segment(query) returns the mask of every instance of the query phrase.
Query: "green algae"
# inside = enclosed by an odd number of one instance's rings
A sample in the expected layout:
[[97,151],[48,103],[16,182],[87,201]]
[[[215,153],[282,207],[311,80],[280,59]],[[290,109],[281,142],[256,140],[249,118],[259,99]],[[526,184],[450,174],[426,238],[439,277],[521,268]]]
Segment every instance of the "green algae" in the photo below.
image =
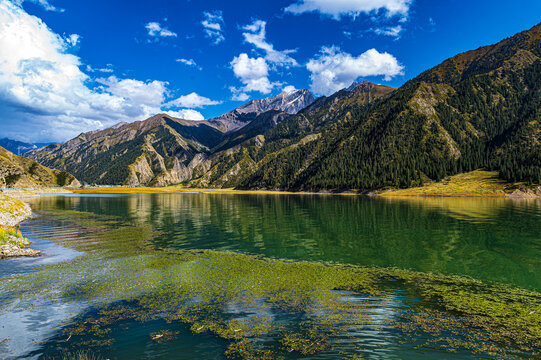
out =
[[[249,359],[278,359],[290,353],[305,356],[333,350],[337,336],[347,336],[352,327],[360,328],[371,323],[369,301],[350,301],[347,295],[360,294],[366,299],[372,299],[382,306],[392,299],[395,289],[401,288],[422,301],[399,311],[399,315],[384,325],[394,328],[404,342],[417,343],[419,347],[439,348],[449,352],[464,350],[498,356],[538,356],[541,348],[541,293],[496,284],[488,284],[471,278],[418,272],[389,268],[370,268],[310,262],[293,262],[230,252],[153,250],[152,241],[161,234],[148,227],[133,226],[111,229],[112,223],[117,225],[122,219],[106,218],[80,213],[70,219],[90,235],[79,241],[58,240],[67,246],[86,251],[86,255],[69,262],[45,267],[40,272],[0,281],[0,291],[5,299],[18,298],[17,307],[32,306],[40,301],[85,303],[97,311],[80,315],[62,330],[72,346],[106,347],[112,345],[111,326],[122,321],[146,322],[155,319],[188,324],[193,334],[208,333],[230,341],[225,354],[230,358]],[[0,311],[14,305],[5,300],[0,305]],[[289,320],[277,321],[286,314]]]

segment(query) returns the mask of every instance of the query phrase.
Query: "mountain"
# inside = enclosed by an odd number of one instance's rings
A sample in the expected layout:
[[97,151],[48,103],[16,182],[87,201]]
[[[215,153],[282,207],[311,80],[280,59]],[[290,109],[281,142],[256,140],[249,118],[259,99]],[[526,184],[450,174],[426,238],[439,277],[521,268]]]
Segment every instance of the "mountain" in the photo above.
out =
[[[266,131],[291,116],[287,111],[294,111],[313,101],[313,96],[306,90],[299,90],[289,94],[283,93],[271,98],[251,101],[236,109],[217,118],[203,121],[190,121],[174,118],[163,114],[159,114],[146,120],[132,123],[120,123],[108,129],[84,133],[63,144],[55,144],[29,152],[28,156],[43,164],[70,172],[86,183],[139,185],[144,184],[159,186],[174,184],[189,180],[205,172],[212,162],[211,155],[221,150],[227,149]],[[197,166],[196,176],[193,172]]]
[[159,114],[146,120],[132,123],[121,123],[105,130],[84,133],[66,143],[52,145],[28,153],[29,157],[43,164],[69,171],[86,183],[117,184],[135,185],[149,183],[158,173],[169,172],[173,178],[181,176],[180,172],[186,167],[196,154],[206,152],[222,138],[222,132],[202,122],[188,121],[173,118],[163,114]]
[[80,185],[77,179],[70,174],[64,171],[50,169],[41,165],[34,161],[27,158],[18,156],[0,146],[0,187],[54,187],[58,186],[79,187]]
[[238,112],[250,113],[254,112],[259,113],[265,112],[271,110],[279,110],[291,114],[295,114],[315,101],[314,97],[307,89],[302,89],[291,92],[283,92],[273,97],[257,100],[253,100],[237,109]]
[[38,147],[36,145],[19,141],[8,139],[10,138],[2,138],[4,139],[0,139],[0,147],[4,147],[3,148],[12,152],[19,155],[33,149],[36,149]]
[[159,115],[139,123],[123,124],[103,131],[84,134],[66,143],[32,151],[29,156],[46,165],[70,171],[85,181],[106,184],[143,184],[158,186],[181,183],[194,187],[233,187],[247,189],[328,190],[403,188],[422,184],[429,180],[441,180],[448,176],[481,168],[496,171],[507,181],[541,183],[541,24],[493,45],[460,54],[421,74],[397,89],[365,82],[357,83],[330,96],[315,99],[305,90],[280,94],[272,98],[255,100],[217,118],[198,122],[192,122]]
[[277,111],[289,114],[295,114],[302,109],[314,102],[314,97],[307,89],[301,89],[290,93],[284,92],[273,97],[255,100],[253,100],[233,110],[218,117],[204,122],[216,128],[225,133],[233,132],[245,126],[253,121],[260,114],[270,111]]
[[32,150],[47,146],[51,144],[50,142],[46,143],[36,143],[32,144],[14,140],[8,138],[0,139],[0,147],[2,147],[9,151],[13,152],[14,154],[21,155],[31,150]]
[[499,171],[501,178],[510,181],[541,182],[541,24],[496,44],[460,54],[425,72],[390,94],[363,107],[351,103],[351,99],[342,96],[335,100],[321,99],[310,105],[318,107],[318,102],[337,102],[331,106],[343,114],[328,119],[328,105],[323,105],[324,112],[309,114],[310,106],[298,115],[283,122],[265,134],[266,141],[274,139],[273,145],[263,152],[266,158],[258,163],[257,170],[240,184],[240,188],[315,190],[376,189],[387,187],[408,187],[421,184],[427,179],[440,180],[447,176],[480,168]]
[[[277,159],[281,159],[283,155],[314,141],[321,137],[320,130],[328,124],[339,124],[354,113],[363,110],[373,102],[385,97],[392,93],[395,89],[390,87],[378,85],[366,82],[353,85],[349,90],[344,89],[329,97],[321,97],[294,116],[288,116],[279,121],[269,122],[267,127],[255,127],[260,123],[256,121],[236,132],[230,134],[228,138],[237,140],[219,148],[200,165],[195,167],[192,180],[187,181],[186,185],[194,187],[237,187],[248,182],[262,169]],[[287,160],[283,164],[276,163],[275,174],[291,175],[283,172],[288,166]],[[279,116],[279,114],[268,112],[261,116]],[[257,185],[252,187],[261,187]]]

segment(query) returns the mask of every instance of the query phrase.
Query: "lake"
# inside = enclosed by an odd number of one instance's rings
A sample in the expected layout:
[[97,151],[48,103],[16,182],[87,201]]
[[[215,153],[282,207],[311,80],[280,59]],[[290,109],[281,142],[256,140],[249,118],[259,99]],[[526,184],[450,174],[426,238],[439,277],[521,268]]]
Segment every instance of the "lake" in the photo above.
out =
[[[354,358],[372,359],[499,358],[501,351],[470,349],[465,343],[456,349],[428,344],[435,335],[424,327],[420,331],[407,328],[407,314],[432,307],[431,302],[404,284],[385,283],[385,292],[358,290],[332,285],[330,290],[318,287],[317,278],[308,283],[291,281],[304,290],[302,306],[294,301],[291,292],[281,296],[289,280],[275,284],[281,273],[317,274],[330,284],[334,279],[326,272],[338,263],[348,275],[349,266],[405,269],[416,272],[456,275],[489,284],[500,284],[535,292],[541,291],[541,200],[515,201],[498,198],[374,198],[347,196],[258,194],[173,194],[44,196],[30,201],[36,216],[21,224],[21,230],[46,256],[33,259],[11,259],[0,262],[0,358],[57,358],[58,354],[83,350],[112,359],[146,358],[151,359],[224,359],[231,353],[231,344],[245,334],[249,341],[238,344],[254,347],[261,358],[276,356],[313,359]],[[527,358],[536,352],[506,348],[505,357]],[[460,332],[449,330],[445,338],[461,337]],[[442,321],[447,315],[438,313],[438,323]],[[310,285],[322,291],[311,293]],[[255,255],[241,258],[235,254]],[[300,338],[298,332],[312,340]],[[465,326],[457,323],[448,328]]]

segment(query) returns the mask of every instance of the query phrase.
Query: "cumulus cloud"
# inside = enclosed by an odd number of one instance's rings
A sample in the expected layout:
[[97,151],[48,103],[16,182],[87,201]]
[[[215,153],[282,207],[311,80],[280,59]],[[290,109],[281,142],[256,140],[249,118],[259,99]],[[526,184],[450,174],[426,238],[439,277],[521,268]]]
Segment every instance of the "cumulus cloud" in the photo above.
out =
[[295,92],[296,91],[298,90],[294,87],[296,86],[288,85],[283,88],[283,92],[288,93],[286,94],[291,94]]
[[264,56],[251,58],[247,53],[242,53],[233,59],[230,64],[236,77],[240,80],[243,86],[239,88],[235,87],[229,87],[233,95],[232,99],[238,101],[245,101],[250,97],[247,93],[256,91],[264,94],[268,94],[277,86],[282,84],[278,82],[271,82],[269,79],[269,72],[280,67],[298,66],[297,61],[288,55],[296,51],[294,50],[276,50],[272,44],[267,41],[266,36],[266,22],[261,20],[256,19],[252,23],[242,27],[244,39],[248,43],[254,46],[255,50],[262,50]]
[[337,47],[324,47],[318,56],[310,60],[307,65],[307,69],[311,72],[311,89],[315,94],[322,95],[328,95],[349,86],[351,83],[360,77],[373,76],[383,76],[386,81],[390,80],[395,76],[403,74],[403,67],[394,56],[388,53],[380,53],[375,49],[371,49],[355,57],[345,52],[343,52]]
[[282,66],[296,66],[298,65],[297,61],[288,55],[295,52],[295,50],[287,50],[279,51],[274,49],[274,46],[266,41],[266,22],[261,20],[254,20],[252,24],[247,25],[242,28],[245,32],[243,34],[245,41],[264,51],[266,60],[271,63]]
[[247,101],[250,97],[247,93],[243,92],[242,89],[237,88],[231,85],[230,90],[232,93],[233,94],[231,99],[234,101]]
[[205,117],[199,112],[195,110],[191,109],[184,109],[177,111],[173,111],[169,110],[164,112],[166,114],[172,117],[177,118],[188,120],[199,121],[205,120]]
[[79,42],[80,40],[80,36],[77,34],[71,34],[70,36],[65,39],[65,40],[68,44],[72,46],[76,46]]
[[200,95],[194,92],[190,93],[191,94],[181,96],[178,98],[167,103],[168,108],[174,106],[188,108],[201,108],[206,106],[222,104],[218,101],[212,100],[206,97]]
[[263,57],[253,58],[249,57],[246,53],[243,53],[233,59],[231,63],[232,68],[235,75],[244,85],[241,89],[233,88],[235,87],[230,88],[234,95],[234,100],[245,100],[247,97],[246,93],[248,92],[257,91],[264,94],[269,94],[273,88],[280,83],[271,83],[268,77],[269,73],[269,67],[266,61]]
[[223,29],[224,22],[223,15],[222,11],[218,11],[208,12],[203,12],[204,19],[201,23],[204,29],[207,38],[211,39],[215,45],[225,40]]
[[115,76],[111,76],[106,79],[97,79],[97,82],[105,85],[105,89],[108,93],[132,103],[137,104],[146,105],[154,107],[159,107],[164,102],[166,93],[167,91],[166,82],[158,81],[157,80],[146,82],[133,79],[119,79]]
[[152,37],[177,37],[177,34],[167,29],[162,27],[159,22],[150,22],[145,25],[145,27],[148,31],[148,35]]
[[130,121],[141,120],[160,112],[169,93],[166,82],[152,80],[120,79],[114,76],[105,78],[93,79],[80,69],[84,67],[79,58],[68,52],[72,45],[68,40],[50,30],[42,20],[28,14],[16,3],[6,0],[0,0],[0,107],[4,119],[10,119],[2,123],[3,135],[33,141],[63,141],[82,132],[113,125],[121,121]]
[[338,21],[341,17],[348,16],[355,17],[362,13],[370,13],[382,10],[386,12],[387,16],[391,16],[400,15],[406,18],[413,0],[299,0],[285,8],[285,11],[294,14],[300,14],[308,12],[318,12],[323,15],[329,16]]

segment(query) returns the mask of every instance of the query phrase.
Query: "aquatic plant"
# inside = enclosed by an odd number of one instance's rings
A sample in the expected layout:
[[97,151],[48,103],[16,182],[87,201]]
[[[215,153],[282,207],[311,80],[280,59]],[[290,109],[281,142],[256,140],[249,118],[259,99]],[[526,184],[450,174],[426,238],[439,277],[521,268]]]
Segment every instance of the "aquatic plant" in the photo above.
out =
[[[86,255],[69,262],[45,267],[39,272],[0,281],[0,291],[3,295],[0,311],[16,306],[7,299],[18,299],[16,307],[31,307],[44,301],[84,304],[88,310],[62,329],[62,338],[71,340],[63,345],[68,349],[96,346],[104,351],[115,342],[110,327],[122,321],[144,322],[157,319],[188,325],[194,334],[207,333],[229,341],[225,354],[232,358],[248,359],[253,358],[264,359],[279,358],[291,353],[301,356],[333,351],[343,337],[356,337],[355,332],[366,327],[391,327],[402,340],[420,347],[440,348],[445,351],[467,351],[498,356],[538,356],[541,348],[541,293],[497,284],[490,284],[466,277],[441,275],[388,268],[371,268],[310,262],[294,262],[231,252],[158,250],[152,246],[153,239],[161,234],[148,227],[121,227],[112,224],[121,219],[72,212],[69,216],[85,236],[57,240],[68,246],[87,251]],[[390,310],[386,322],[377,324],[371,315],[373,308]],[[419,300],[413,304],[400,303],[396,295],[397,288]],[[362,355],[362,345],[351,342],[347,355]],[[174,334],[148,333],[151,339],[171,339]]]

